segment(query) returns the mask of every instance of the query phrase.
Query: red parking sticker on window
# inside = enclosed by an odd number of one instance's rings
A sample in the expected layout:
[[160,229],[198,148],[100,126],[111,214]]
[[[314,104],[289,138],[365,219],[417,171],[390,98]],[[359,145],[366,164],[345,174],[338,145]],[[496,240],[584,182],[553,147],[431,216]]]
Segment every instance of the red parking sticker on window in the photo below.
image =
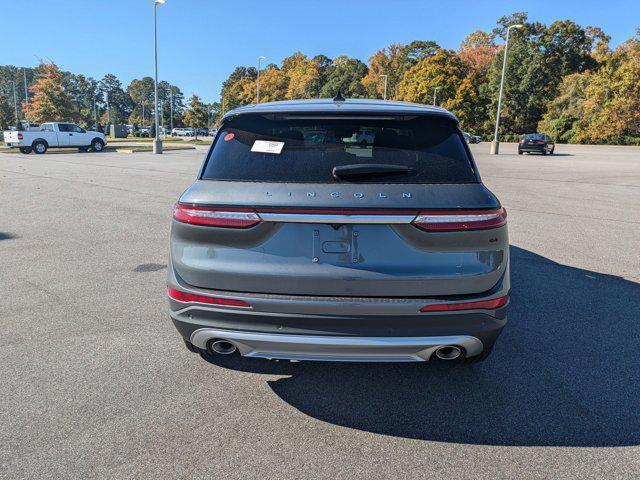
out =
[[224,140],[224,141],[228,141],[234,138],[234,133],[229,133],[225,135]]

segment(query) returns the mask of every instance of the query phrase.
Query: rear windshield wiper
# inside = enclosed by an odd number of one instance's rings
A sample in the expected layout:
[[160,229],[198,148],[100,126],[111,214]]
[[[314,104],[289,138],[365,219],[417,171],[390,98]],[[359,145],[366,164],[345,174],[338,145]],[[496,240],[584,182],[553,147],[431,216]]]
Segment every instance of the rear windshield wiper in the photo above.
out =
[[382,174],[405,174],[414,171],[409,167],[404,165],[390,164],[353,164],[347,165],[335,166],[332,171],[332,175],[337,179],[350,176],[364,176]]

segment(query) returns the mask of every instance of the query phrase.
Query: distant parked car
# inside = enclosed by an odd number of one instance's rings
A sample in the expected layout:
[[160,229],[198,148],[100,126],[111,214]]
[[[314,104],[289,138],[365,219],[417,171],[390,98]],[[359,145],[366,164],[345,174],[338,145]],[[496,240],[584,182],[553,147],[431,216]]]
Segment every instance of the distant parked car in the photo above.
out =
[[96,152],[101,152],[106,144],[106,138],[102,133],[94,131],[88,131],[75,124],[59,122],[48,122],[40,125],[38,130],[12,131],[4,131],[5,144],[11,148],[19,148],[20,152],[27,154],[33,151],[38,154],[44,154],[48,148],[65,147],[76,147],[81,151],[86,151],[90,149]]
[[193,130],[189,128],[176,128],[172,129],[171,134],[173,136],[193,136]]
[[196,131],[197,135],[202,136],[208,136],[209,134],[209,133],[208,129],[204,128],[197,128]]
[[210,128],[209,131],[209,136],[215,136],[218,130],[217,128]]
[[467,143],[472,144],[480,143],[483,139],[479,136],[473,135],[467,132],[462,132],[464,137],[467,142]]
[[526,134],[520,141],[518,147],[518,154],[523,154],[523,152],[531,153],[536,152],[545,155],[548,153],[553,155],[555,148],[554,142],[548,134],[540,133],[542,134],[535,133],[537,134]]

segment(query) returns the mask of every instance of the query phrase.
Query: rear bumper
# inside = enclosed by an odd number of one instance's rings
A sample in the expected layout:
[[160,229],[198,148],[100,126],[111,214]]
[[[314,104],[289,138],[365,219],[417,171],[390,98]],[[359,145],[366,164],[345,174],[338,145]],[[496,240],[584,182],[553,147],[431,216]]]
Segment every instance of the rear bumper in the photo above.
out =
[[217,339],[232,342],[243,356],[276,359],[307,360],[392,362],[427,361],[439,346],[457,346],[468,356],[478,355],[493,345],[506,324],[508,304],[493,310],[482,309],[438,312],[420,312],[421,307],[433,302],[491,300],[508,294],[510,287],[508,265],[502,279],[488,292],[478,297],[415,298],[340,297],[263,294],[207,290],[188,285],[177,275],[169,261],[168,286],[197,294],[242,300],[251,307],[233,307],[196,303],[185,303],[169,298],[170,316],[176,328],[185,340],[202,349],[206,349],[211,340]]
[[462,349],[467,356],[474,356],[483,352],[483,344],[478,338],[468,336],[400,337],[360,337],[295,335],[271,334],[202,328],[194,331],[190,338],[191,343],[204,350],[210,341],[216,339],[223,339],[234,344],[242,355],[248,357],[275,359],[330,361],[395,362],[411,362],[428,361],[437,348],[442,346],[455,345]]
[[522,145],[518,147],[519,151],[526,152],[534,152],[541,153],[546,150],[544,145]]

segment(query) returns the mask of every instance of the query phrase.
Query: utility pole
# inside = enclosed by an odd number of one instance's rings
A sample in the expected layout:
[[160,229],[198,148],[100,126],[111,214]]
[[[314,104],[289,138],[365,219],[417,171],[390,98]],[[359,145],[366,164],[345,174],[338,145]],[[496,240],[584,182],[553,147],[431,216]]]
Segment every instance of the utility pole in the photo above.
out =
[[512,25],[507,28],[503,60],[502,72],[499,93],[498,103],[496,117],[496,122],[494,135],[494,139],[491,146],[490,154],[499,154],[499,143],[498,138],[501,107],[503,89],[505,77],[507,58],[507,54],[510,30],[513,28],[521,28],[524,26],[520,24],[515,24],[517,25]]
[[442,87],[434,87],[433,104],[433,106],[436,106],[436,99],[437,91]]

